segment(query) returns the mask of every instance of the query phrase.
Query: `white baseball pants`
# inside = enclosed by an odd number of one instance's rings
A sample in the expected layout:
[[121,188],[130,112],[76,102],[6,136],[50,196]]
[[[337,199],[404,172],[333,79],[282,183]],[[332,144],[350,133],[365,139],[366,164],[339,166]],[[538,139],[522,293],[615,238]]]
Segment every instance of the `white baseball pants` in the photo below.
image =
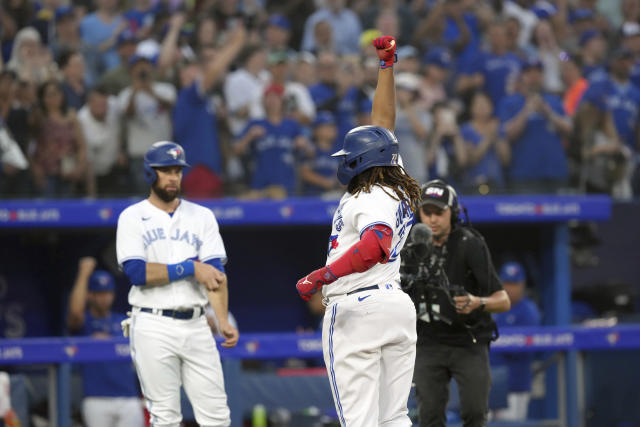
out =
[[180,386],[182,385],[192,405],[196,420],[201,427],[226,427],[230,425],[230,412],[228,408],[220,359],[213,336],[204,315],[188,320],[175,319],[154,314],[133,311],[130,340],[131,352],[148,410],[150,414],[150,423],[152,427],[178,427],[182,419],[180,407]]
[[343,427],[408,427],[412,425],[408,415],[407,403],[412,381],[416,350],[416,314],[415,307],[409,296],[396,286],[384,286],[380,289],[331,298],[324,316],[323,331],[323,352],[337,413]]
[[144,427],[144,417],[142,403],[141,399],[134,397],[85,397],[82,403],[82,412],[84,421],[87,427]]

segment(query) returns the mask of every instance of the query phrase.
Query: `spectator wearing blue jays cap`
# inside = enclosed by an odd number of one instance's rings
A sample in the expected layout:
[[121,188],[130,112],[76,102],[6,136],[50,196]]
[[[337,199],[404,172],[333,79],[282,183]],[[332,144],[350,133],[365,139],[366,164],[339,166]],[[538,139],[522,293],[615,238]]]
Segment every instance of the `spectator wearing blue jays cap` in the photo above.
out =
[[[111,421],[109,425],[124,425],[134,427],[144,427],[144,418],[140,403],[136,376],[130,360],[121,362],[98,362],[81,365],[83,384],[83,396],[82,411],[85,424],[89,427],[103,426],[105,418]],[[114,278],[108,271],[96,270],[97,260],[92,257],[84,257],[79,260],[75,282],[69,298],[69,310],[67,320],[67,327],[71,333],[100,339],[121,336],[121,322],[128,317],[123,314],[111,311],[116,288]]]
[[600,32],[594,29],[590,29],[581,33],[579,38],[580,54],[582,59],[583,67],[582,72],[584,77],[591,81],[596,81],[606,79],[606,72],[604,64],[607,48],[606,41]]
[[288,46],[291,34],[291,24],[288,18],[284,15],[278,13],[270,15],[265,32],[265,39],[266,45],[270,51],[276,50],[279,51],[285,51],[289,50],[289,46]]
[[[508,408],[497,411],[496,418],[500,420],[521,421],[526,420],[532,380],[532,371],[531,364],[533,360],[531,353],[508,353],[506,354],[492,354],[491,360],[492,366],[504,366],[509,370],[508,383]],[[524,268],[520,263],[513,261],[502,265],[499,275],[505,290],[509,296],[511,303],[511,309],[507,312],[496,314],[495,319],[499,329],[517,326],[536,326],[540,324],[540,314],[538,308],[534,302],[525,296],[526,274]]]

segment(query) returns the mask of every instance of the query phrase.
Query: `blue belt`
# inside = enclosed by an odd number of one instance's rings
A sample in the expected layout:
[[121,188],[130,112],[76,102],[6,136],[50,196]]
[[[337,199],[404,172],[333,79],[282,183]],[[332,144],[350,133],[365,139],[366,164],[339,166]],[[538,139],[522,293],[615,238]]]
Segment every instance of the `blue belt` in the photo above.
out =
[[[177,319],[189,319],[193,318],[194,313],[194,309],[183,310],[163,309],[154,309],[145,307],[141,307],[139,312],[145,312]],[[199,307],[200,312],[199,317],[205,312],[203,308]]]
[[347,293],[347,295],[351,295],[356,293],[363,292],[371,290],[379,289],[379,285],[373,285],[371,286],[365,287],[354,290]]

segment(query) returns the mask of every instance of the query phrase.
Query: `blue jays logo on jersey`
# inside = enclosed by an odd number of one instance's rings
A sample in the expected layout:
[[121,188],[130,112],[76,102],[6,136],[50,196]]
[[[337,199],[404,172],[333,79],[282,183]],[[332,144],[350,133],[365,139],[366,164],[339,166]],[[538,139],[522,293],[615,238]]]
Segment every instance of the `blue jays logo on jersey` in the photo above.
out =
[[166,236],[164,228],[154,228],[146,231],[142,236],[144,244],[144,249],[147,249],[147,247],[157,241],[169,239],[173,241],[184,242],[194,247],[196,251],[199,251],[203,243],[197,234],[194,233],[187,230],[181,231],[178,227],[171,236]]
[[334,234],[336,235],[331,235],[329,241],[327,255],[329,255],[332,250],[337,248],[339,244],[338,239],[338,234]]
[[174,160],[178,158],[181,154],[181,150],[175,147],[168,150],[167,153],[172,156]]

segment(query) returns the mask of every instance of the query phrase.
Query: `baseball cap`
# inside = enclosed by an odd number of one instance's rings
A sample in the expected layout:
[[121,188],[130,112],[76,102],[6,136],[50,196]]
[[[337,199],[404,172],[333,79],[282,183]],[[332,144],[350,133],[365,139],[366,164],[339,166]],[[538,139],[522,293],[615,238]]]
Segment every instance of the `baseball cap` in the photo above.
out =
[[599,31],[592,29],[584,31],[580,36],[579,39],[579,46],[582,47],[589,41],[593,38],[601,35]]
[[569,20],[570,24],[576,22],[574,21],[594,19],[594,14],[591,10],[584,8],[579,8],[569,13]]
[[425,65],[435,65],[445,69],[449,69],[452,64],[452,58],[450,53],[447,49],[440,47],[436,47],[429,50],[424,57],[424,61],[423,61]]
[[503,264],[500,270],[499,276],[502,282],[516,283],[520,282],[524,282],[526,277],[524,269],[522,265],[517,262],[514,261]]
[[633,37],[639,35],[640,35],[640,24],[636,22],[625,22],[622,26],[620,30],[621,36],[625,38],[628,37]]
[[543,69],[543,64],[539,57],[535,56],[536,55],[531,55],[526,58],[523,62],[522,67],[523,70],[531,69],[532,68]]
[[418,57],[418,51],[414,46],[410,45],[403,45],[397,49],[398,60],[402,60],[404,59],[413,57],[414,58]]
[[126,43],[136,43],[137,39],[134,33],[131,29],[126,29],[120,33],[117,38],[117,42],[116,42],[118,47]]
[[441,181],[437,180],[424,184],[421,190],[421,206],[428,205],[434,205],[440,209],[445,210],[452,207],[456,194],[451,192],[450,187]]
[[287,17],[281,14],[276,13],[271,15],[268,20],[268,24],[274,26],[278,27],[285,30],[291,30],[291,24]]
[[534,14],[540,19],[545,19],[550,17],[556,14],[558,10],[557,6],[550,2],[545,0],[538,0],[535,4],[531,9]]
[[272,83],[266,87],[264,91],[264,95],[265,97],[270,94],[273,93],[278,94],[276,95],[283,96],[284,94],[284,87],[280,84],[276,83]]
[[73,7],[69,6],[61,6],[55,9],[55,21],[59,21],[74,14],[74,10]]
[[321,125],[328,124],[335,125],[335,118],[333,114],[329,111],[327,111],[323,110],[318,112],[313,123],[313,127],[316,127]]
[[102,292],[109,291],[113,292],[115,289],[115,282],[113,276],[109,272],[102,270],[97,270],[92,273],[89,279],[88,290],[95,292]]
[[413,73],[404,72],[398,74],[395,79],[396,87],[404,89],[411,91],[415,91],[419,89],[420,85],[420,79]]

